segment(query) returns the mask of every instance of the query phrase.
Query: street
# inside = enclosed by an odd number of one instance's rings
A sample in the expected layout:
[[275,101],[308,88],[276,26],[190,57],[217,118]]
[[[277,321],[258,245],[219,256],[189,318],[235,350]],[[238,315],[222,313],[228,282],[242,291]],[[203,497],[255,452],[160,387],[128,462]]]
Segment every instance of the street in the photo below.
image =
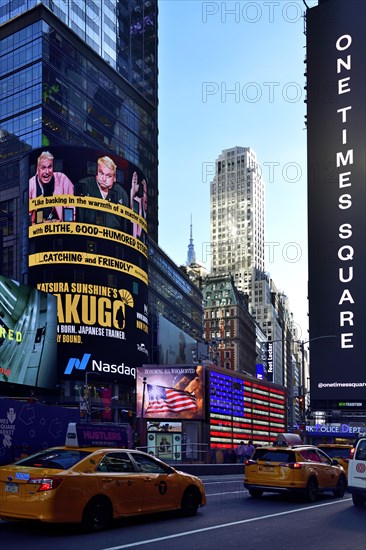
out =
[[326,550],[343,550],[348,547],[354,550],[366,550],[366,507],[356,510],[347,492],[343,499],[336,499],[330,495],[321,495],[315,504],[306,504],[301,499],[267,494],[260,499],[253,499],[243,487],[241,474],[224,476],[203,476],[207,495],[207,506],[199,510],[197,515],[191,518],[182,518],[177,514],[161,514],[117,521],[110,530],[95,534],[82,534],[77,526],[0,522],[0,537],[7,550],[17,550],[22,547],[28,550],[78,550],[120,550],[131,548],[151,550],[196,548],[200,550],[210,550],[234,548],[269,550],[297,549],[306,550],[310,548]]

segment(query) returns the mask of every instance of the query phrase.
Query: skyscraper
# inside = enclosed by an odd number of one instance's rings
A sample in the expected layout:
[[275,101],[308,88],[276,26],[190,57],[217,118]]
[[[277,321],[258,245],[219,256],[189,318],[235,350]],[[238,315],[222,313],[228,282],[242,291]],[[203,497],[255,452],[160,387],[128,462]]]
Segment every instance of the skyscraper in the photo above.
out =
[[0,180],[2,223],[6,226],[4,231],[2,273],[6,276],[21,280],[20,266],[21,244],[19,237],[19,159],[26,153],[41,146],[72,145],[106,149],[138,166],[148,179],[148,211],[147,220],[151,237],[158,242],[157,139],[157,1],[135,0],[114,3],[108,0],[71,2],[63,0],[46,1],[26,0],[16,2],[2,2],[0,9],[0,75],[2,82],[0,101]]
[[265,271],[264,238],[265,186],[255,152],[249,147],[236,146],[222,151],[216,161],[215,175],[210,188],[211,214],[211,244],[212,248],[211,271],[213,277],[231,276],[236,288],[247,296],[249,311],[261,328],[269,341],[273,341],[273,368],[267,372],[267,380],[291,387],[292,379],[291,354],[286,351],[288,344],[288,333],[292,318],[283,292],[278,291],[274,282]]
[[253,283],[264,270],[264,184],[256,158],[255,152],[249,147],[235,147],[223,150],[216,161],[216,172],[210,188],[211,230],[212,255],[211,260],[211,271],[213,275],[231,274],[238,289],[250,295]]
[[157,97],[157,4],[156,0],[125,0],[116,2],[109,0],[19,0],[15,2],[4,0],[0,8],[0,24],[4,23],[39,4],[43,4],[61,20],[110,65],[148,99],[155,104]]
[[[135,223],[149,228],[152,239],[157,242],[158,215],[157,168],[157,2],[144,0],[118,2],[102,1],[28,1],[2,2],[0,8],[0,76],[2,83],[0,97],[0,200],[2,231],[0,242],[3,251],[0,267],[4,276],[58,295],[58,336],[58,356],[49,363],[48,368],[58,369],[58,384],[63,387],[65,399],[76,400],[76,386],[71,379],[75,374],[83,378],[84,372],[64,369],[69,357],[84,357],[85,377],[98,364],[118,365],[119,371],[111,377],[105,370],[98,380],[132,405],[133,369],[145,360],[148,308],[146,231],[137,238],[131,228]],[[37,191],[31,197],[30,182],[34,178],[40,149],[54,156],[54,174],[61,174],[74,184],[72,190],[56,193],[57,178],[53,176],[51,194],[64,194],[64,199],[33,198],[42,194]],[[102,155],[114,160],[113,196],[102,196],[92,205],[94,195],[85,189],[92,183],[96,189],[96,175]],[[53,224],[45,214],[50,200],[76,202],[79,207],[64,208]],[[138,174],[140,195],[132,199],[127,190],[131,189],[132,169]],[[99,343],[94,350],[88,350],[86,326],[93,330]],[[34,219],[27,215],[31,200],[43,202]],[[63,298],[75,301],[73,307],[60,308]],[[118,227],[108,222],[115,214],[121,223]],[[91,213],[93,218],[78,217],[81,211]],[[46,251],[58,252],[58,256],[45,256]],[[78,340],[81,346],[73,352],[72,347]],[[64,338],[64,329],[74,336]],[[74,329],[65,329],[66,324],[74,324]],[[140,361],[130,355],[134,352],[138,354]],[[40,344],[45,339],[40,331]],[[126,364],[131,374],[126,376]]]

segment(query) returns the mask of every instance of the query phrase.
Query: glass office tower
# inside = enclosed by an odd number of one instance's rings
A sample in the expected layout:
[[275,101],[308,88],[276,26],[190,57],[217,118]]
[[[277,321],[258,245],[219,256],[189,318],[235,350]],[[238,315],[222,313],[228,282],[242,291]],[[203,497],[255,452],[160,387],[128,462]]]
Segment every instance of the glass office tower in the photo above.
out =
[[[19,225],[19,158],[34,148],[60,145],[73,145],[105,149],[137,165],[148,178],[148,224],[150,234],[154,241],[158,241],[157,144],[157,67],[156,63],[157,41],[157,2],[138,1],[113,3],[106,0],[99,2],[40,2],[29,1],[7,2],[0,7],[0,76],[2,83],[0,94],[0,202],[3,236],[1,244],[3,253],[2,274],[20,281],[19,262],[22,244],[17,229]],[[94,9],[98,11],[92,18],[91,13]]]
[[[66,147],[75,151],[75,165],[79,160],[79,150],[100,150],[114,158],[125,159],[145,175],[148,183],[148,213],[147,222],[152,240],[157,241],[158,212],[157,173],[157,2],[138,1],[132,2],[88,1],[86,2],[56,1],[52,2],[16,1],[2,2],[0,8],[0,165],[0,246],[2,253],[1,274],[24,284],[30,283],[24,260],[28,254],[27,222],[22,207],[28,199],[28,192],[19,184],[27,180],[25,156],[35,149],[50,150]],[[100,382],[115,399],[114,404],[131,411],[134,405],[131,385],[115,384],[99,376]],[[58,380],[65,403],[78,403],[77,388],[88,388],[88,384],[73,384]],[[60,233],[54,239],[53,250],[66,250],[66,237]],[[57,266],[49,266],[48,281],[56,280]],[[7,386],[11,395],[21,390]],[[125,260],[121,247],[120,263]],[[92,397],[97,400],[102,398],[99,394]]]
[[148,99],[155,104],[157,97],[157,4],[156,0],[125,0],[121,1],[101,0],[4,0],[0,8],[0,25],[4,23],[39,4],[43,4],[52,12],[120,74]]

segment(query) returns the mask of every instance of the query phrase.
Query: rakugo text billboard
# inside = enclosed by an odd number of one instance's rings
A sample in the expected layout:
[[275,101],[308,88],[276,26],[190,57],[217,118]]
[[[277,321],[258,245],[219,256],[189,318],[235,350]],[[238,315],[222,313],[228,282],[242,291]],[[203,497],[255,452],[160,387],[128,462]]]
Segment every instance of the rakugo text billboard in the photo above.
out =
[[29,200],[25,201],[28,213],[28,247],[23,262],[28,264],[28,282],[40,290],[54,294],[57,298],[58,323],[57,328],[58,360],[58,373],[60,377],[80,377],[80,371],[93,371],[120,382],[134,384],[136,367],[146,361],[146,347],[148,335],[147,290],[148,283],[146,234],[147,192],[148,182],[138,168],[126,160],[100,150],[77,147],[48,147],[34,151],[23,160],[24,188],[28,188]]

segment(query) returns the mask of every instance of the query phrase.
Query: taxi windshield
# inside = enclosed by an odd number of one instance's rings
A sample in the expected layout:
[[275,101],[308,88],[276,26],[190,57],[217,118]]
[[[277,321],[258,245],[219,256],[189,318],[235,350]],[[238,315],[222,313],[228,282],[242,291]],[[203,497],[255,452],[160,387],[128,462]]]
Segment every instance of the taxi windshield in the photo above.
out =
[[89,455],[91,451],[60,449],[48,449],[48,450],[32,455],[16,462],[15,465],[27,466],[37,468],[61,469],[65,470],[70,468]]
[[350,454],[350,448],[336,448],[324,447],[320,447],[329,457],[334,458],[340,457],[341,458],[349,458]]

